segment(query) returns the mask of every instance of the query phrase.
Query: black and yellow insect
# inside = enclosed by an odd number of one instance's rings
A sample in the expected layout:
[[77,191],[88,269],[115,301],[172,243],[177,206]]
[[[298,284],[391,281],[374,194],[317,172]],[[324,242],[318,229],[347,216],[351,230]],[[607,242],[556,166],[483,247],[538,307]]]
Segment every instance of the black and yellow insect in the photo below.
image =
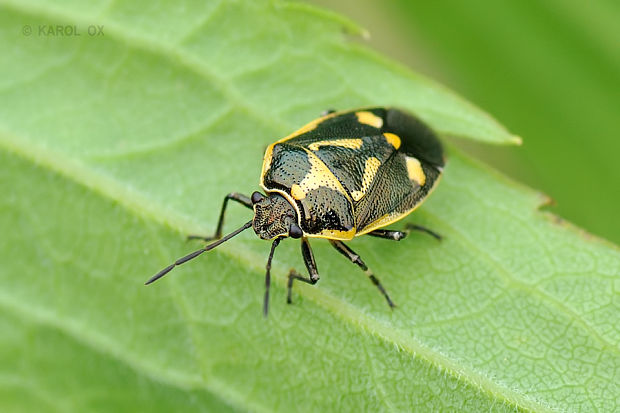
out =
[[[181,258],[152,277],[146,284],[152,283],[180,265],[217,246],[252,226],[259,238],[273,240],[266,268],[264,314],[267,314],[270,283],[270,267],[275,248],[286,237],[301,238],[301,252],[310,277],[305,277],[291,269],[288,278],[287,302],[291,302],[292,285],[296,279],[313,285],[320,279],[308,238],[327,238],[336,249],[363,270],[384,296],[391,308],[394,304],[381,284],[358,255],[343,242],[364,234],[395,240],[403,239],[408,232],[380,229],[405,217],[421,204],[438,182],[444,165],[443,149],[435,133],[415,116],[394,108],[369,108],[342,112],[329,112],[290,135],[270,145],[265,152],[260,182],[265,195],[255,191],[250,197],[237,193],[230,193],[225,197],[215,235],[211,237],[189,237],[217,241]],[[222,238],[222,228],[228,200],[234,200],[254,210],[254,217],[240,228]],[[438,235],[423,227],[411,225],[407,229],[423,230],[439,239]]]

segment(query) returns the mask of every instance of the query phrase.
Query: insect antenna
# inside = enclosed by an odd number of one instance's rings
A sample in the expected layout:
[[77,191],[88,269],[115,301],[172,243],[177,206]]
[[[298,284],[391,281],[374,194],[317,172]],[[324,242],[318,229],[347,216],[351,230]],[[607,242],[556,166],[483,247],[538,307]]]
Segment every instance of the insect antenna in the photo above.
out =
[[263,310],[264,316],[266,317],[268,316],[269,298],[270,285],[271,283],[270,276],[271,264],[275,249],[283,238],[279,237],[273,241],[267,263],[266,267],[265,286],[265,292]]
[[169,272],[175,267],[193,259],[203,253],[215,248],[216,247],[230,239],[252,226],[252,219],[241,227],[231,233],[216,241],[175,261],[174,263],[163,269],[155,275],[148,280],[145,284],[146,285],[150,284],[156,281],[165,275]]

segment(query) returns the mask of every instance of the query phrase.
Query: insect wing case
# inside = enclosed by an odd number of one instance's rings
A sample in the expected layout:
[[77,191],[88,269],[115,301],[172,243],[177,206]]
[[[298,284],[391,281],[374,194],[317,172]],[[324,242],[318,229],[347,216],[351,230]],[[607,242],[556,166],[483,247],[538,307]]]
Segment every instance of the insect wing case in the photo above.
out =
[[346,240],[389,224],[402,218],[419,206],[435,185],[440,175],[444,164],[442,147],[433,131],[412,115],[397,109],[373,108],[331,114],[310,123],[291,135],[269,146],[265,154],[261,184],[267,192],[278,192],[285,196],[298,212],[299,224],[306,236]]

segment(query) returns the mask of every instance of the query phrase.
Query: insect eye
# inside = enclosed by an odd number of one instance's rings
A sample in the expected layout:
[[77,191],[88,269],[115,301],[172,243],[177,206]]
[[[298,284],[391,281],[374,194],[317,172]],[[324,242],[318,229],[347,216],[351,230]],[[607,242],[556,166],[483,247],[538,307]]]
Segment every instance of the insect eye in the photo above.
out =
[[289,232],[289,236],[292,238],[300,238],[303,234],[303,232],[300,227],[296,224],[292,224],[290,227]]
[[252,193],[251,198],[252,204],[254,204],[258,203],[264,199],[264,197],[260,192],[256,191]]

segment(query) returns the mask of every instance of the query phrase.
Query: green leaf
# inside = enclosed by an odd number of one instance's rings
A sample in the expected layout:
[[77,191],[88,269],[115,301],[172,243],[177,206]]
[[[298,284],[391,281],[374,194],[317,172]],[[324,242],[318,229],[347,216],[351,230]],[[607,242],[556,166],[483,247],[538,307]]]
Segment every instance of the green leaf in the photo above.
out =
[[[363,236],[350,244],[377,273],[399,307],[392,312],[366,277],[321,240],[312,241],[322,279],[317,286],[295,285],[293,305],[285,305],[285,276],[289,267],[303,268],[296,242],[284,241],[276,253],[270,317],[263,320],[261,309],[265,260],[269,245],[247,232],[147,288],[142,285],[146,278],[197,246],[183,241],[186,233],[212,233],[223,196],[233,190],[248,193],[256,189],[264,146],[313,118],[323,109],[389,104],[412,109],[441,132],[499,143],[515,139],[491,118],[447,90],[345,40],[340,30],[358,30],[344,19],[301,5],[262,1],[197,4],[98,2],[66,4],[29,1],[1,2],[0,25],[0,191],[1,254],[0,287],[0,410],[5,411],[364,411],[395,410],[491,411],[611,410],[618,409],[620,251],[537,209],[545,198],[452,151],[443,181],[426,204],[405,221],[429,226],[446,237],[442,242],[417,234],[396,244]],[[81,36],[45,35],[39,26],[75,26]],[[226,230],[249,220],[248,210],[231,206]],[[103,25],[104,36],[88,36],[88,25]]]

